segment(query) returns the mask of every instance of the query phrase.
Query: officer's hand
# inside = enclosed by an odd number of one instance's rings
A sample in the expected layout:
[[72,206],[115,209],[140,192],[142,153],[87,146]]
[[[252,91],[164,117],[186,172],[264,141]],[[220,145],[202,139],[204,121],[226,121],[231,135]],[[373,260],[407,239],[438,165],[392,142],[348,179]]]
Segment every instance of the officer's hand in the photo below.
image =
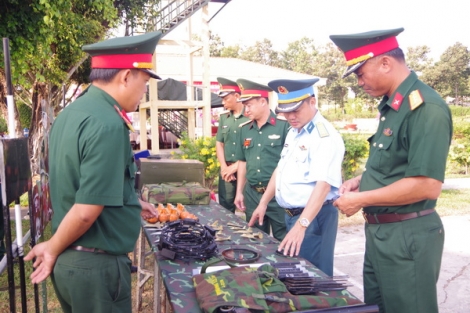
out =
[[299,255],[301,245],[305,236],[305,232],[306,228],[302,227],[299,223],[295,223],[294,227],[288,232],[282,241],[278,248],[278,251],[281,251],[284,255],[288,255],[292,257]]
[[336,207],[344,214],[348,217],[349,217],[353,215],[359,211],[362,207],[362,206],[359,201],[359,196],[358,198],[359,193],[353,192],[348,192],[339,197],[333,204]]
[[235,205],[240,211],[245,212],[246,208],[244,204],[244,198],[243,194],[238,194],[237,192],[234,203]]
[[33,258],[37,258],[36,259],[33,264],[34,270],[30,277],[33,284],[39,283],[45,280],[51,274],[58,256],[50,253],[49,241],[45,241],[34,246],[30,252],[24,257],[24,260],[27,261],[33,260]]
[[267,210],[267,206],[263,205],[258,205],[258,206],[253,213],[251,218],[249,222],[248,221],[248,226],[252,227],[253,226],[254,226],[257,221],[259,225],[262,225],[266,210]]
[[225,176],[224,180],[229,183],[230,182],[238,179],[234,176],[236,175],[231,174],[226,176]]
[[339,193],[340,195],[345,193],[348,192],[358,192],[359,190],[360,181],[360,177],[355,177],[346,181],[341,185],[339,189]]
[[141,215],[143,219],[149,219],[153,217],[158,217],[158,212],[153,204],[140,200],[140,201],[142,208]]

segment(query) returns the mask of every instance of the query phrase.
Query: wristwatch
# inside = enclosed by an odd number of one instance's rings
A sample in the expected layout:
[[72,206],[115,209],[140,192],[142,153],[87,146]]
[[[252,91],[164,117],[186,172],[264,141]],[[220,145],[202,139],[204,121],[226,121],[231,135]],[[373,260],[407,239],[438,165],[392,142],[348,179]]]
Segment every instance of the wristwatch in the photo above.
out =
[[309,226],[310,222],[307,218],[299,218],[298,223],[299,221],[299,223],[302,227],[307,228]]

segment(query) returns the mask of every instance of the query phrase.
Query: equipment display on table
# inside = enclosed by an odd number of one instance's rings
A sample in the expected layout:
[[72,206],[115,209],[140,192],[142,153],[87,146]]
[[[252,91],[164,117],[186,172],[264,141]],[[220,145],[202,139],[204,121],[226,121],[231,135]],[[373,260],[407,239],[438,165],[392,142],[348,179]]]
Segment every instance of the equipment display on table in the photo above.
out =
[[152,184],[146,184],[142,186],[141,194],[143,200],[154,204],[163,203],[199,204],[210,204],[210,190],[204,187],[200,184],[196,182],[168,182],[170,183]]
[[[204,312],[214,313],[217,312],[237,312],[241,309],[246,309],[239,312],[289,312],[298,310],[327,308],[361,304],[359,300],[351,298],[347,292],[343,295],[332,297],[312,295],[295,295],[291,293],[283,282],[279,278],[280,273],[279,269],[268,263],[257,268],[245,267],[236,267],[216,272],[195,275],[193,278],[198,304]],[[346,289],[343,284],[342,289]]]

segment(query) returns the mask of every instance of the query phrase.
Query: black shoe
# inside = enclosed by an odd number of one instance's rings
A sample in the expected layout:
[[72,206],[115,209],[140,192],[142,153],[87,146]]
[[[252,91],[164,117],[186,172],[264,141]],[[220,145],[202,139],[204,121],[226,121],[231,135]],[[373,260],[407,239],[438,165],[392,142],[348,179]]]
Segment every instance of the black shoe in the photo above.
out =
[[131,273],[136,273],[138,270],[139,269],[135,266],[131,266]]

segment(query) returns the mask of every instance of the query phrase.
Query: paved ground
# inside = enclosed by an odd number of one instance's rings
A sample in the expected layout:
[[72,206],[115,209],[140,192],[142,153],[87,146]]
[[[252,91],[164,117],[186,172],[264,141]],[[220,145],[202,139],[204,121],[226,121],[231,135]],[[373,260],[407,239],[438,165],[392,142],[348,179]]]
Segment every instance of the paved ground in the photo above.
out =
[[[438,294],[440,313],[463,313],[470,312],[470,245],[468,241],[470,237],[470,215],[463,216],[451,216],[442,218],[445,228],[446,236],[440,277],[438,283]],[[363,258],[365,237],[364,239],[363,225],[341,227],[338,232],[335,253],[335,270],[334,275],[339,275],[346,274],[350,276],[349,280],[354,286],[348,288],[352,293],[362,299],[363,290],[362,283],[362,266]]]

